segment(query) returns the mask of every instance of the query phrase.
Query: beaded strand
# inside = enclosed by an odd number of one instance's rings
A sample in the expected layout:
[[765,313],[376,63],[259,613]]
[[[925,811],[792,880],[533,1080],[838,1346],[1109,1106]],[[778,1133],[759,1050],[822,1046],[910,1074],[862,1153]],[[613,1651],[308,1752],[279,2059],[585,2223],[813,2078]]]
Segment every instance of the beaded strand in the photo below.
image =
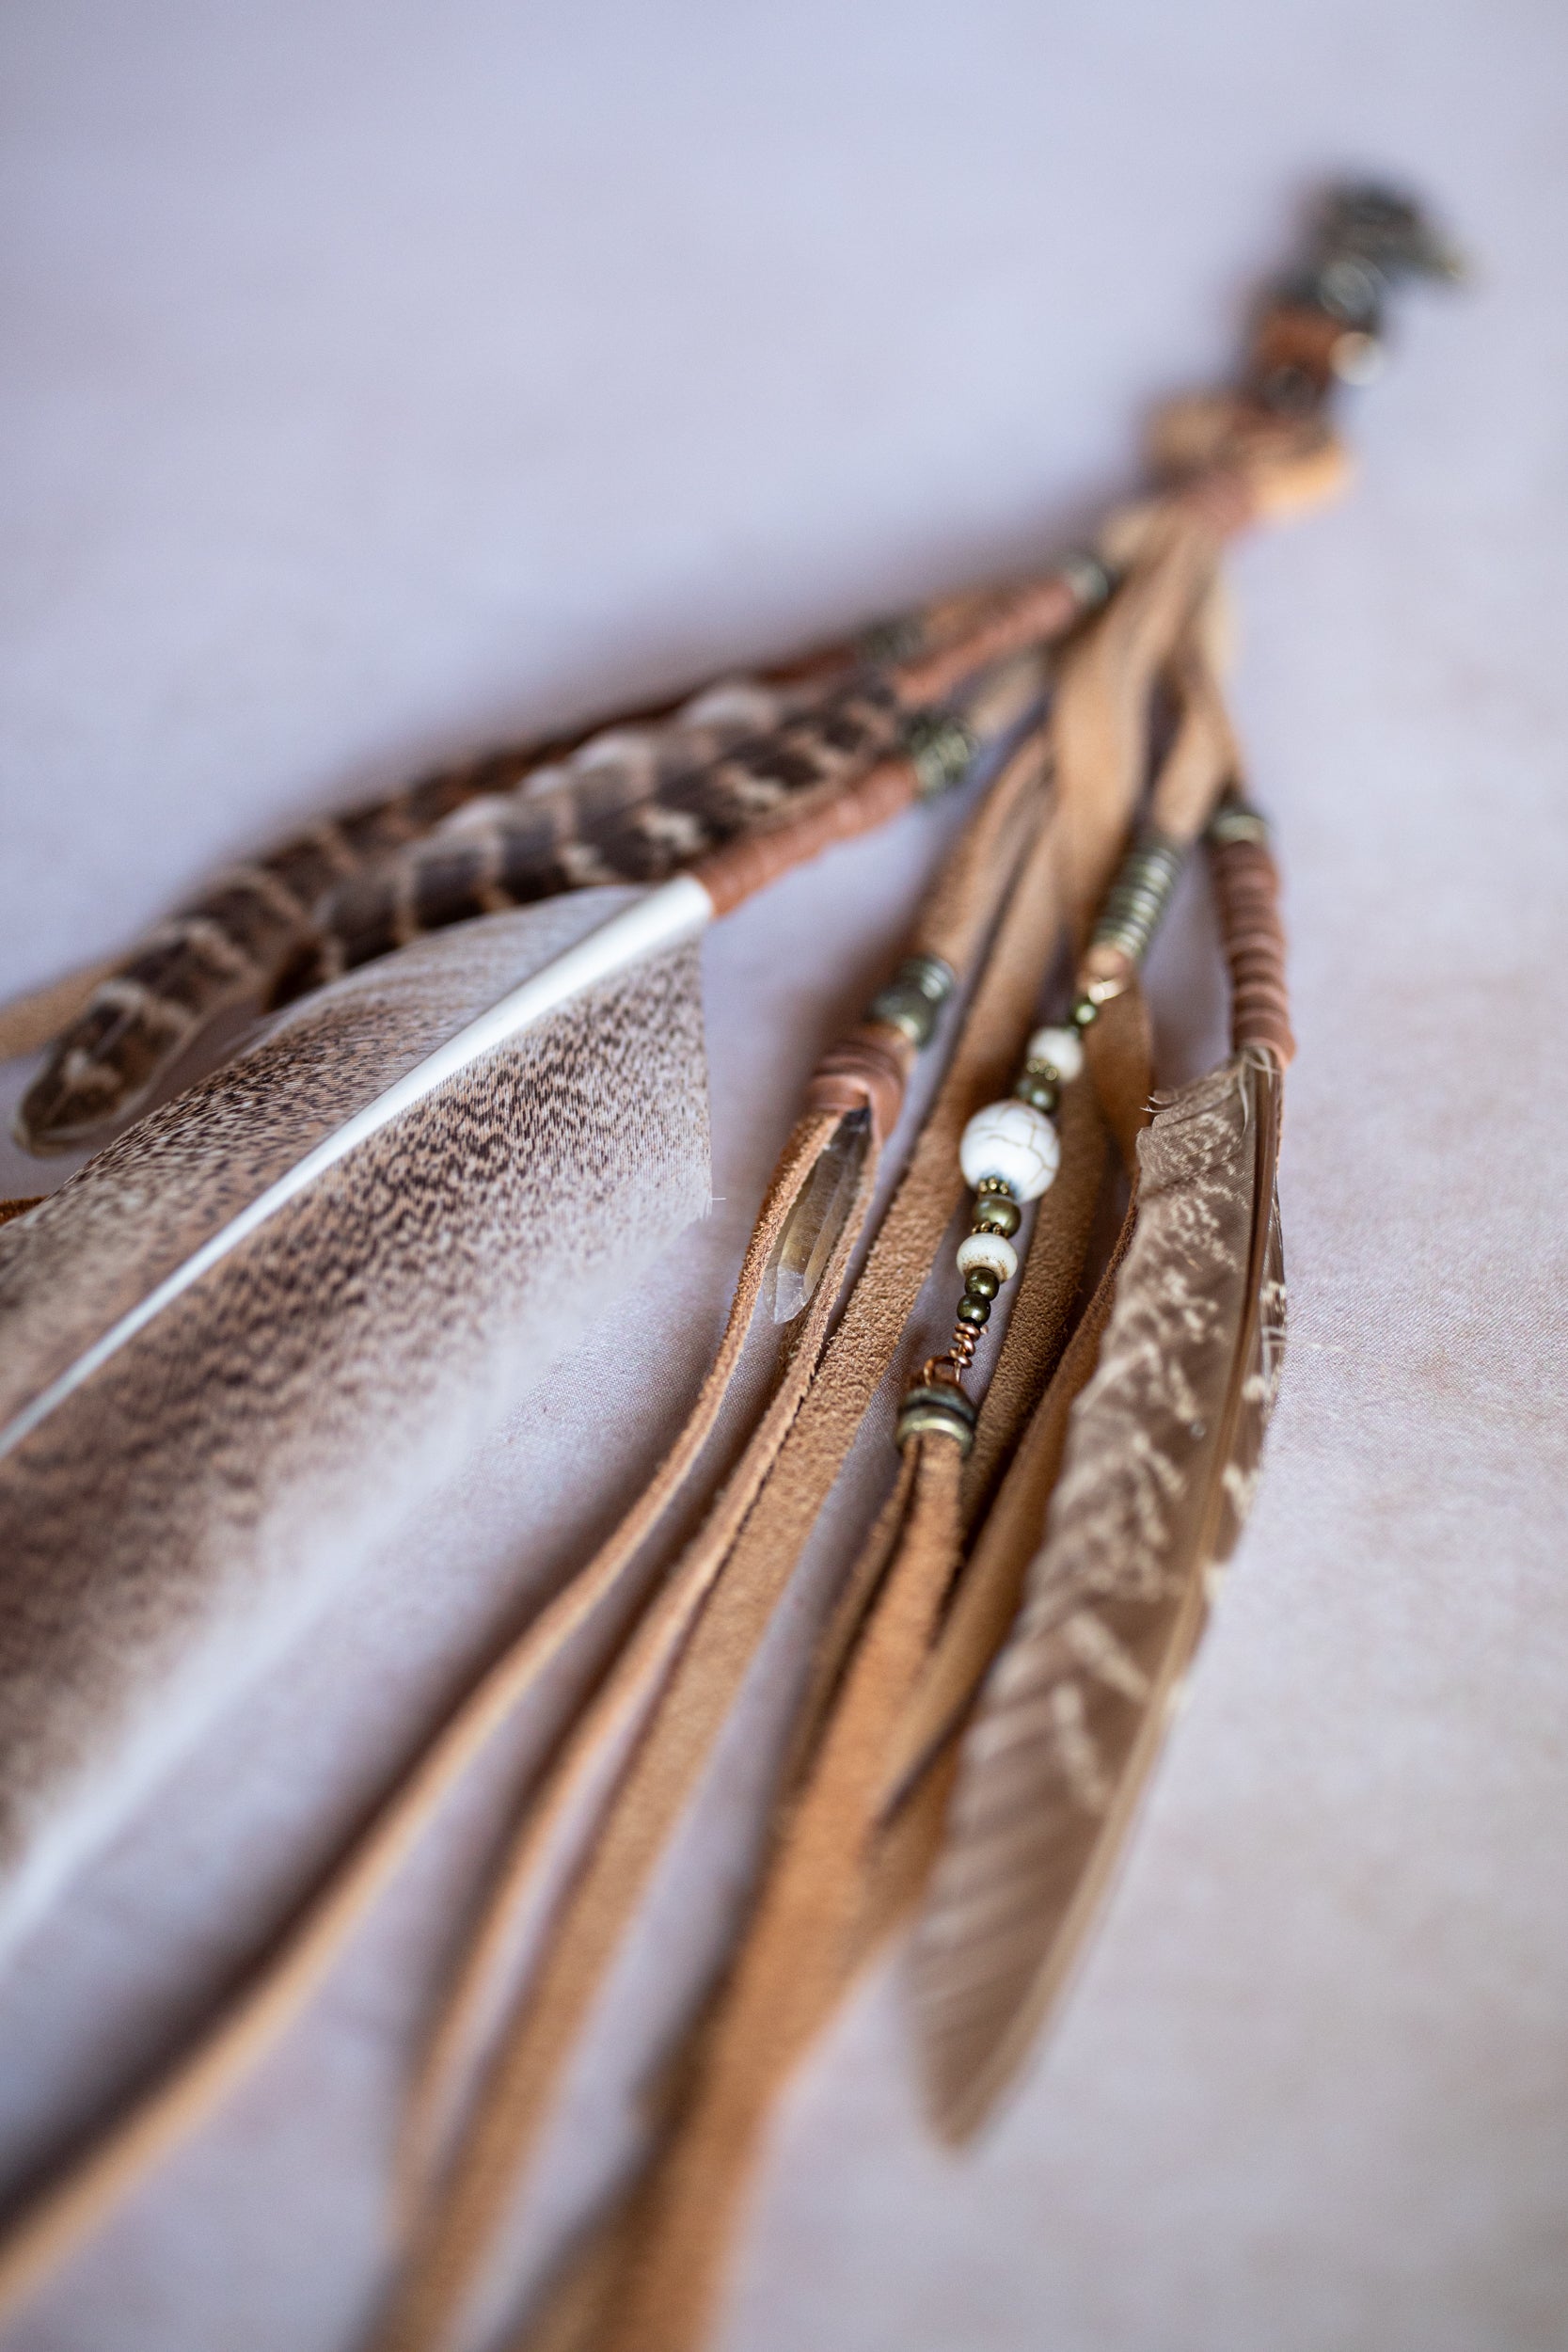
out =
[[920,1432],[939,1428],[957,1438],[966,1454],[973,1440],[976,1407],[962,1388],[962,1376],[973,1365],[980,1337],[1003,1286],[1017,1276],[1020,1261],[1014,1243],[1024,1206],[1041,1197],[1054,1180],[1060,1164],[1060,1142],[1053,1117],[1063,1086],[1081,1074],[1084,1048],[1076,1028],[1053,1025],[1037,1029],[1029,1040],[1022,1070],[1010,1098],[986,1106],[969,1120],[959,1143],[960,1168],[975,1194],[971,1228],[955,1255],[964,1286],[947,1352],[926,1364],[921,1380],[906,1394],[895,1434],[900,1447]]
[[[956,1439],[966,1455],[972,1446],[978,1407],[963,1387],[998,1295],[1020,1270],[1015,1240],[1023,1208],[1042,1196],[1057,1176],[1061,1146],[1054,1120],[1062,1087],[1081,1075],[1085,1058],[1084,1036],[1106,1003],[1122,992],[1141,964],[1173,894],[1184,862],[1186,846],[1150,827],[1126,852],[1092,931],[1067,1021],[1035,1031],[1010,1098],[985,1106],[971,1119],[959,1142],[960,1168],[975,1197],[971,1230],[955,1254],[964,1286],[947,1350],[925,1364],[920,1380],[905,1394],[895,1438],[901,1448],[921,1432],[940,1430]],[[1254,818],[1228,794],[1214,820],[1214,830]]]

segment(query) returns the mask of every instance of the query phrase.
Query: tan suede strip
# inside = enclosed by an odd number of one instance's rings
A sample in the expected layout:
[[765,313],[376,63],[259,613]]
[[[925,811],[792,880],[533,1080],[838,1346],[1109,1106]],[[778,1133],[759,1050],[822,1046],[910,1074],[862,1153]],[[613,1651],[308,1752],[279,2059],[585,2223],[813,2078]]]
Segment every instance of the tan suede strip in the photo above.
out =
[[1097,626],[1069,648],[1063,659],[1053,720],[1057,783],[1066,828],[1064,840],[1073,934],[1080,945],[1122,852],[1147,771],[1148,704],[1153,684],[1173,655],[1213,576],[1219,546],[1217,533],[1203,518],[1174,501],[1140,521],[1138,553],[1130,574]]
[[1239,761],[1235,739],[1214,671],[1197,641],[1197,628],[1168,671],[1168,681],[1179,705],[1176,733],[1155,785],[1149,815],[1154,827],[1169,838],[1185,844],[1196,840],[1204,828],[1224,788],[1237,778]]
[[962,978],[970,976],[997,920],[1006,889],[1016,872],[1027,843],[1039,829],[1050,775],[1049,741],[1044,729],[1036,727],[1011,755],[936,876],[920,913],[911,943],[911,952],[933,955]]
[[863,1870],[889,1739],[923,1662],[952,1570],[958,1537],[960,1455],[953,1438],[934,1435],[913,1442],[908,1507],[895,1554],[824,1733],[819,1757],[791,1806],[752,1928],[702,2047],[700,2084],[653,2186],[616,2306],[599,2333],[600,2352],[691,2352],[705,2340],[771,2098],[835,2007],[856,1958]]
[[746,1256],[723,1341],[690,1418],[649,1486],[595,1559],[489,1668],[262,1964],[184,2056],[70,2169],[24,2209],[0,2241],[0,2313],[8,2312],[103,2218],[150,2167],[185,2137],[288,2027],[323,1980],[341,1949],[465,1773],[546,1670],[597,1613],[612,1606],[629,1566],[712,1432],[772,1250],[791,1206],[837,1121],[830,1113],[801,1120],[781,1158]]
[[[483,1911],[449,1989],[411,2093],[399,2153],[399,2199],[405,2216],[413,2218],[430,2185],[456,2078],[484,2026],[519,1904],[544,1859],[594,1785],[608,1750],[632,1738],[664,1688],[808,1391],[847,1263],[862,1232],[877,1173],[873,1156],[863,1170],[856,1200],[814,1299],[781,1384],[707,1518],[597,1692],[579,1715],[544,1788],[531,1805],[487,1895]],[[534,2029],[502,2055],[493,2098],[475,2128],[470,2168],[505,2167],[515,2161],[516,2115],[540,2113],[555,2080],[555,2060],[590,2004],[597,1981],[575,1946],[559,1969],[547,1963],[526,1996]]]
[[670,1681],[582,1873],[569,1894],[483,2096],[467,2147],[422,2232],[386,2346],[389,2352],[420,2352],[448,2343],[552,2101],[561,2072],[629,1920],[695,1787],[783,1589],[881,1379],[963,1187],[956,1155],[958,1136],[973,1109],[1005,1089],[1027,1035],[1036,998],[1060,935],[1059,833],[1053,818],[1041,829],[1010,899],[938,1097],[816,1378]]

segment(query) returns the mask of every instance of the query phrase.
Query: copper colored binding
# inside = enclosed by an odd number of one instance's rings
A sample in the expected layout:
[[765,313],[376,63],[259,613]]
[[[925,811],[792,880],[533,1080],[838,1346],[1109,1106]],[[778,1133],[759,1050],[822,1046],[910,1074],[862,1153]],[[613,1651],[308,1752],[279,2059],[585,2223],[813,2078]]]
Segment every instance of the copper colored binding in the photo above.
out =
[[1017,653],[1064,635],[1085,614],[1085,608],[1066,573],[1054,573],[1002,593],[990,617],[973,627],[958,642],[894,672],[899,701],[909,708],[940,703],[967,678]]
[[914,801],[920,788],[911,761],[901,757],[881,762],[849,790],[832,794],[795,821],[769,833],[742,839],[697,864],[691,870],[712,901],[716,915],[721,916],[800,865],[841,842],[851,839],[892,819]]
[[805,1095],[807,1109],[850,1114],[865,1108],[870,1114],[874,1139],[880,1144],[889,1136],[900,1114],[913,1048],[895,1031],[881,1025],[864,1024],[855,1028],[822,1055]]
[[1232,1041],[1237,1052],[1257,1046],[1270,1053],[1282,1070],[1291,1063],[1296,1047],[1290,1025],[1285,959],[1286,944],[1278,911],[1279,877],[1272,853],[1262,839],[1224,838],[1210,841],[1209,849],[1221,939],[1232,986]]

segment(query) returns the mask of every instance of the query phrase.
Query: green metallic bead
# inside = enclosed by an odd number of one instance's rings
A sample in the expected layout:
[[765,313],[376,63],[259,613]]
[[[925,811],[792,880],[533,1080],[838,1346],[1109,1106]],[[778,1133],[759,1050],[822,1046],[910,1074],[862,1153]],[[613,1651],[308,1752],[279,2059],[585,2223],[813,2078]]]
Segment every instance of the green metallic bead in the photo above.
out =
[[913,659],[924,648],[925,633],[917,615],[897,615],[875,625],[863,635],[860,648],[862,659],[874,667],[900,663]]
[[965,1280],[966,1293],[970,1295],[987,1300],[994,1299],[1001,1286],[996,1273],[991,1267],[977,1265],[967,1270]]
[[952,994],[957,984],[954,973],[941,959],[924,953],[903,961],[888,984],[874,997],[868,1009],[866,1019],[895,1027],[918,1048],[925,1047],[934,1033],[940,1009]]
[[996,1232],[1009,1238],[1017,1232],[1021,1220],[1021,1213],[1018,1203],[1006,1194],[981,1193],[976,1200],[972,1224],[974,1231]]
[[897,1029],[918,1049],[927,1045],[934,1033],[938,1009],[918,992],[893,983],[877,993],[867,1009],[866,1020]]
[[903,728],[904,749],[915,770],[921,797],[933,797],[963,781],[979,749],[978,739],[967,723],[954,712],[938,707],[913,711],[905,718]]
[[973,1443],[976,1416],[974,1405],[955,1382],[920,1384],[911,1389],[903,1401],[896,1430],[896,1441],[901,1449],[914,1438],[938,1434],[952,1438],[959,1446],[960,1454],[967,1455]]
[[957,1319],[960,1323],[981,1327],[990,1320],[990,1303],[989,1299],[967,1293],[959,1302],[957,1311]]
[[1080,1030],[1087,1029],[1098,1018],[1100,1008],[1087,996],[1081,996],[1074,1001],[1069,1015],[1070,1023]]
[[1057,1108],[1059,1098],[1056,1086],[1047,1079],[1034,1076],[1026,1070],[1014,1086],[1013,1092],[1015,1097],[1044,1114],[1051,1114]]

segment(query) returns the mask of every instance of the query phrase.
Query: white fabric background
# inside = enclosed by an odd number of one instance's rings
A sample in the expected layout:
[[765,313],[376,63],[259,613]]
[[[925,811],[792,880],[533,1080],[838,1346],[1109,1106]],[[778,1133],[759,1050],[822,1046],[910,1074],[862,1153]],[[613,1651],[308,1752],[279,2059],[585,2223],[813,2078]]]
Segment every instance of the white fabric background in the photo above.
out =
[[[1242,721],[1287,857],[1302,1055],[1291,1086],[1285,1189],[1295,1321],[1263,1498],[1120,1888],[1047,2058],[996,2133],[961,2162],[924,2139],[909,2091],[895,1966],[855,2002],[785,2113],[724,2336],[725,2352],[1494,2352],[1568,2341],[1568,1581],[1563,1574],[1562,1144],[1568,310],[1568,22],[1554,0],[1153,5],[551,6],[13,0],[0,23],[7,345],[0,405],[5,536],[0,647],[0,989],[27,985],[123,939],[229,852],[425,760],[769,652],[1051,546],[1132,481],[1135,422],[1153,396],[1224,373],[1246,288],[1280,253],[1301,189],[1343,166],[1407,173],[1438,200],[1480,263],[1471,291],[1405,305],[1395,367],[1353,416],[1366,477],[1351,505],[1240,555]],[[0,1988],[0,2095],[8,2165],[36,2161],[147,2062],[263,1932],[493,1637],[614,1516],[698,1375],[763,1179],[816,1049],[884,964],[934,848],[920,818],[789,882],[711,939],[707,959],[720,1212],[566,1366],[551,1405],[511,1430],[88,1874]],[[489,1822],[482,1792],[369,1934],[293,2042],[3,2339],[10,2352],[349,2352],[377,2292],[382,2161],[400,2065],[444,1923]],[[617,2139],[627,2049],[697,1931],[668,1891],[554,2154],[536,2249]],[[699,1879],[734,1824],[713,1814],[687,1842]]]

